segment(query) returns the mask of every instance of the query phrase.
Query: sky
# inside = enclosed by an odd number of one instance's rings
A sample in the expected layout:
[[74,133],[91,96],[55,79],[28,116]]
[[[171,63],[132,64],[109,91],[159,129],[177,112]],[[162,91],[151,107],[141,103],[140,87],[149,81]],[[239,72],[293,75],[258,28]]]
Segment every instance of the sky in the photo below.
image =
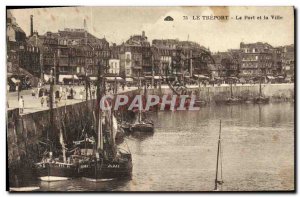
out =
[[[126,41],[132,34],[140,34],[144,30],[150,42],[154,39],[174,39],[194,41],[214,52],[240,48],[240,42],[250,43],[255,42],[266,42],[274,46],[290,45],[294,43],[294,16],[293,7],[65,7],[63,8],[45,8],[23,9],[13,9],[12,13],[20,27],[25,31],[26,35],[30,35],[30,15],[34,15],[34,28],[39,34],[43,34],[48,31],[56,32],[65,28],[83,28],[83,20],[86,19],[87,23],[88,31],[99,38],[105,37],[109,42],[113,42],[119,44]],[[228,20],[203,20],[202,16],[228,16]],[[171,21],[164,21],[165,16],[170,16],[175,20]],[[283,17],[279,20],[271,19],[271,15]],[[268,20],[256,19],[260,17],[268,16]],[[202,20],[192,20],[193,16],[195,17],[199,16]],[[240,16],[242,20],[237,20]],[[185,15],[188,19],[184,20]],[[252,16],[255,18],[250,20]]]

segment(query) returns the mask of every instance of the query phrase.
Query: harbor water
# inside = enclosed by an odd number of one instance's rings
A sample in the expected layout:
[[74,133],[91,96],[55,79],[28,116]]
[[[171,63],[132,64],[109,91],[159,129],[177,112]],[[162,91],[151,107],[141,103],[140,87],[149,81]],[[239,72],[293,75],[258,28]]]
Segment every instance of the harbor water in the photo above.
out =
[[155,131],[152,136],[141,133],[136,133],[127,137],[126,141],[131,151],[133,159],[133,171],[131,180],[99,182],[95,183],[80,179],[47,183],[41,181],[38,185],[42,191],[213,191],[216,169],[217,147],[219,128],[219,121],[222,120],[222,166],[223,182],[222,191],[293,190],[294,186],[294,103],[273,103],[265,105],[235,105],[211,106],[203,107],[198,111],[156,112],[149,115],[155,123]]

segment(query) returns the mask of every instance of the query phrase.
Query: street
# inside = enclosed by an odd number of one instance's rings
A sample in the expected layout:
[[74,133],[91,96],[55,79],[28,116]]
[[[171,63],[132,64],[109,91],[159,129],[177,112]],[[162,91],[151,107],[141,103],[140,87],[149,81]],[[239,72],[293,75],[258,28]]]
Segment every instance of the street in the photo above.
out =
[[[24,113],[22,114],[26,114],[35,112],[39,111],[48,110],[49,108],[45,100],[42,108],[41,101],[41,97],[37,98],[39,97],[32,96],[32,89],[28,89],[30,90],[24,90],[20,91],[20,97],[23,96],[24,102]],[[78,103],[85,101],[85,92],[83,96],[83,101],[80,97],[79,91],[80,92],[83,88],[84,90],[84,86],[74,86],[73,88],[75,93],[74,95],[74,99],[61,99],[58,103],[53,105],[54,108],[63,106],[68,105],[70,105]],[[17,108],[19,108],[18,97],[18,93],[16,92],[10,92],[8,93],[7,94],[7,104],[8,106],[7,110],[11,110]],[[125,87],[125,89],[120,88],[118,89],[118,93],[126,92],[129,91],[137,89],[137,87]],[[63,88],[69,87],[67,86],[63,86]]]

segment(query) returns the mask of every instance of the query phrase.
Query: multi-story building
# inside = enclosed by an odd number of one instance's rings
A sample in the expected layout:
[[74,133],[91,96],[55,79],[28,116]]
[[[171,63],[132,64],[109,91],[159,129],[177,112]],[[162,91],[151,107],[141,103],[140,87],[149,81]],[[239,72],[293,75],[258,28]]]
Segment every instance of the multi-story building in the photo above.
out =
[[[26,41],[26,34],[18,25],[15,18],[9,9],[7,12],[7,29],[6,33],[7,33],[6,37],[7,49],[7,68],[8,76],[12,76],[16,78],[22,79],[24,85],[24,79],[26,79],[26,83],[30,81],[31,85],[37,84],[37,78],[33,76],[39,76],[40,72],[40,68],[39,61],[40,52],[38,48],[32,45]],[[33,20],[32,16],[30,20]]]
[[97,71],[99,66],[103,66],[107,70],[110,56],[109,44],[105,38],[99,39],[88,32],[84,20],[84,29],[74,29],[66,28],[57,32],[48,32],[43,35],[40,35],[36,32],[28,38],[28,42],[32,45],[38,47],[40,52],[40,58],[41,70],[46,74],[50,73],[51,68],[54,68],[56,79],[62,81],[61,77],[69,78],[73,78],[78,76],[82,76],[89,75],[87,76],[97,75]]
[[240,76],[246,77],[250,77],[265,76],[273,75],[274,66],[273,55],[273,47],[267,43],[263,43],[261,42],[246,44],[242,42],[241,44],[240,42],[241,57]]
[[240,52],[239,50],[231,49],[233,50],[229,50],[226,52],[218,52],[213,54],[212,56],[215,62],[215,63],[213,68],[215,68],[211,71],[213,76],[216,77],[228,78],[229,77],[237,77],[239,73],[239,56]]
[[116,76],[119,76],[120,74],[120,60],[118,59],[109,59],[109,69],[108,73],[112,74]]
[[295,61],[294,52],[294,46],[293,44],[291,45],[283,46],[282,49],[281,60],[282,58],[282,66],[283,74],[289,79],[294,80],[294,72],[295,70],[294,65]]
[[273,50],[273,76],[278,76],[283,74],[282,65],[282,59],[283,47],[274,47]]
[[194,74],[199,75],[199,74],[210,75],[207,62],[203,58],[203,53],[210,53],[209,50],[201,46],[197,43],[189,41],[180,41],[177,39],[168,39],[166,40],[152,40],[152,46],[153,50],[157,55],[156,61],[160,60],[161,61],[155,64],[160,66],[159,70],[164,73],[163,74],[167,71],[174,74],[185,75],[185,77],[190,77]]
[[165,72],[167,71],[171,71],[172,69],[172,61],[174,56],[175,58],[176,54],[177,48],[179,41],[178,39],[174,39],[158,40],[154,39],[152,42],[153,53],[155,53],[155,59],[157,62],[154,66],[159,68],[154,69],[161,74],[164,75],[168,74]]
[[131,52],[127,51],[123,53],[121,51],[120,56],[120,69],[123,70],[125,78],[132,78],[133,76],[132,58]]
[[134,35],[129,38],[125,43],[121,44],[120,49],[120,65],[124,71],[126,77],[141,78],[145,76],[152,76],[152,57],[150,43],[148,41],[144,31],[143,30],[142,35]]

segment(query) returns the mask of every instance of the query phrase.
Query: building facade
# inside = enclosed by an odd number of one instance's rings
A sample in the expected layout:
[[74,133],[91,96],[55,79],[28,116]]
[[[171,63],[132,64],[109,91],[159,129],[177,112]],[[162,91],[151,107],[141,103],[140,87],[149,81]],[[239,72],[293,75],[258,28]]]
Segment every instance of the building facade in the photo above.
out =
[[261,42],[246,44],[242,42],[240,45],[241,55],[241,59],[240,76],[247,77],[268,76],[273,75],[274,68],[273,51],[273,47],[267,43],[263,43]]

